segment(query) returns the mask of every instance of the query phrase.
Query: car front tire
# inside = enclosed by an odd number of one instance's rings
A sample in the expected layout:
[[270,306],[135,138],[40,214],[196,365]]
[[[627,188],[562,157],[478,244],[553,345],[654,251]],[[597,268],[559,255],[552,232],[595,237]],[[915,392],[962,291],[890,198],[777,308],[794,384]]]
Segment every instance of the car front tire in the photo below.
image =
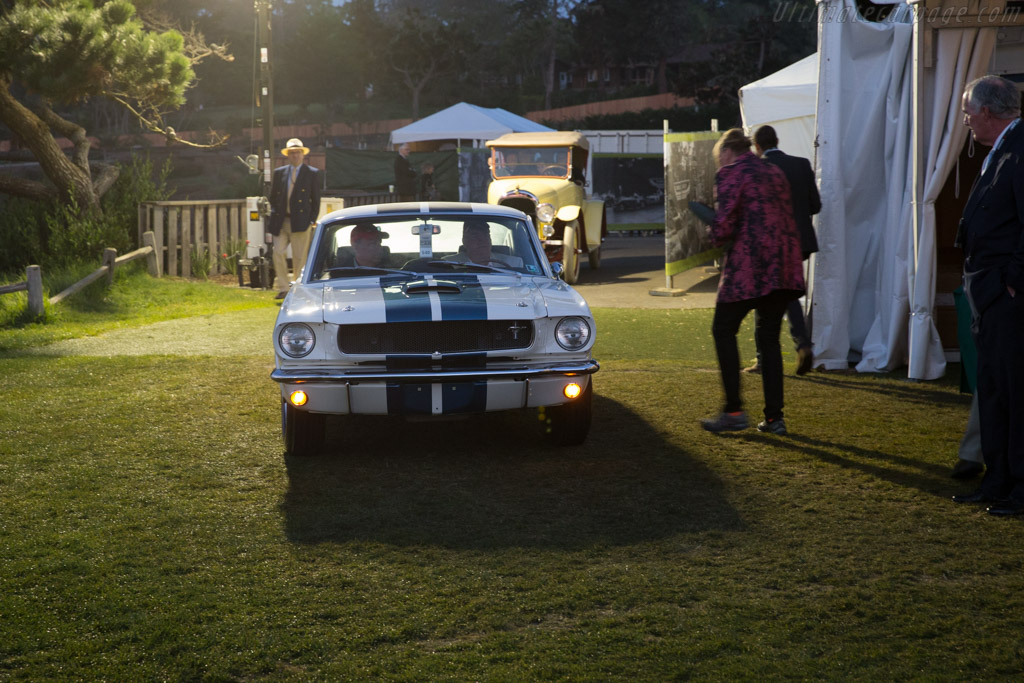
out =
[[564,227],[562,251],[563,255],[562,259],[564,271],[564,278],[565,282],[571,285],[575,284],[578,280],[580,268],[579,254],[577,252],[579,229],[579,223],[574,221]]
[[324,442],[326,415],[310,413],[296,409],[287,402],[282,400],[282,433],[286,454],[293,456],[302,457],[316,454]]
[[550,406],[545,409],[546,418],[545,423],[547,440],[554,446],[573,446],[582,444],[588,435],[592,419],[592,381],[587,384],[582,394],[574,400],[568,403],[556,406]]

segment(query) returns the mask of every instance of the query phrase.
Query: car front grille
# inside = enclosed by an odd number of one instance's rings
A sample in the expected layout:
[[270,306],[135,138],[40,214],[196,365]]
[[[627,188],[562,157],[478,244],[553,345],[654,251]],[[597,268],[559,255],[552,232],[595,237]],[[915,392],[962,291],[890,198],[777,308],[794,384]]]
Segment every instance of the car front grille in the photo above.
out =
[[474,352],[521,349],[529,347],[532,343],[534,332],[533,322],[528,320],[469,320],[341,325],[338,334],[338,345],[341,352],[348,354],[418,354]]

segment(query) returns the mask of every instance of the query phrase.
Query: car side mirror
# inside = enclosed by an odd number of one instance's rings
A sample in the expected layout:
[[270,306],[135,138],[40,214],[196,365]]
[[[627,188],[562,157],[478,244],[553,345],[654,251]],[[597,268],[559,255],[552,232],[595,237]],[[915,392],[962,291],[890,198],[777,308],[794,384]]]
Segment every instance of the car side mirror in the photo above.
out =
[[564,271],[564,265],[559,261],[551,264],[551,268],[554,275],[556,279],[563,279]]

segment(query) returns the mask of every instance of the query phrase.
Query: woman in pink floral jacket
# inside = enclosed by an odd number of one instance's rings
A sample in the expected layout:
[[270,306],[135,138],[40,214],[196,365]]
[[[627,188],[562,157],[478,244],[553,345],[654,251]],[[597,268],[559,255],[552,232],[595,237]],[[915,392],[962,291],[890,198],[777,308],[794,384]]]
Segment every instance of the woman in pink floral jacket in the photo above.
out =
[[781,324],[788,302],[802,295],[805,289],[799,232],[793,218],[788,181],[782,170],[751,153],[751,142],[740,129],[730,129],[716,144],[714,152],[719,168],[715,178],[718,206],[715,219],[708,228],[710,242],[725,249],[712,329],[726,400],[720,416],[702,421],[704,429],[715,432],[747,429],[749,425],[740,394],[740,364],[737,334],[743,319],[752,309],[757,312],[755,335],[761,356],[765,420],[757,426],[758,430],[778,434],[787,433],[783,415],[783,378],[780,339]]

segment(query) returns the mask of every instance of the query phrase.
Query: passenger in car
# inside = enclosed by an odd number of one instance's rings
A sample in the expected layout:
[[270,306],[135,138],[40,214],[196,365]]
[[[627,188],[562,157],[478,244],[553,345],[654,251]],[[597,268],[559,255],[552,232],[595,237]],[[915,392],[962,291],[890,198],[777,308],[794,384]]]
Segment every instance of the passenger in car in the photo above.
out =
[[523,259],[492,248],[492,241],[490,233],[490,228],[487,222],[479,219],[471,219],[463,222],[463,244],[458,253],[443,259],[454,261],[502,267],[522,267]]

